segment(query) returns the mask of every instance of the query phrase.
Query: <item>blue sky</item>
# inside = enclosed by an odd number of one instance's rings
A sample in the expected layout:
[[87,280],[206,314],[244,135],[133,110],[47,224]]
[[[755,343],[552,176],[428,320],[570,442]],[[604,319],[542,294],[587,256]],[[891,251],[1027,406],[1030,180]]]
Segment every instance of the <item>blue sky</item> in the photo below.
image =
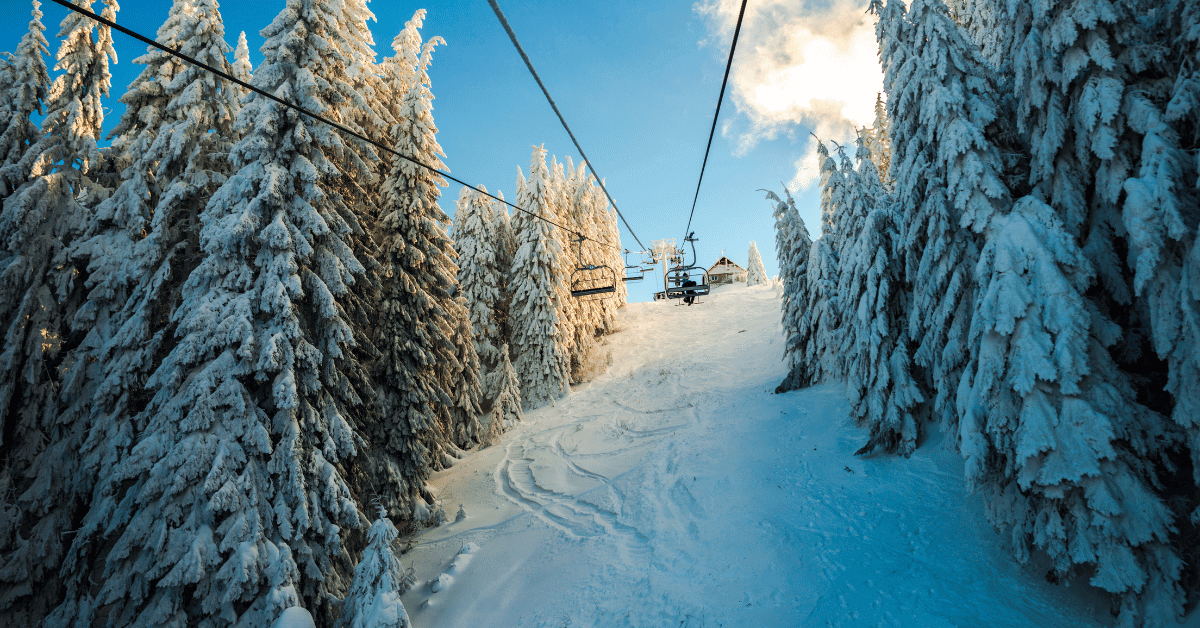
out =
[[[664,237],[682,241],[719,89],[738,5],[735,0],[609,0],[605,2],[500,1],[501,6],[542,78],[612,196],[643,243]],[[750,240],[756,240],[769,274],[777,274],[772,217],[760,187],[780,192],[790,182],[802,215],[815,237],[818,230],[818,196],[803,158],[812,152],[807,133],[815,128],[822,137],[845,139],[847,124],[839,124],[838,98],[873,105],[876,78],[837,54],[852,52],[853,31],[866,38],[857,0],[793,3],[778,0],[751,0],[692,227],[698,238],[699,263],[710,266],[723,251],[744,266]],[[451,174],[512,198],[518,165],[527,173],[531,145],[543,143],[550,154],[580,162],[578,155],[485,0],[433,1],[377,0],[369,5],[379,20],[371,25],[379,56],[391,55],[390,41],[417,9],[426,8],[423,37],[442,36],[448,45],[438,47],[430,70],[438,135]],[[228,40],[234,45],[239,31],[246,31],[254,64],[261,60],[259,32],[285,4],[282,0],[238,0],[221,5]],[[143,67],[132,62],[146,47],[119,32],[113,34],[120,63],[112,67],[113,91],[105,131],[115,125],[124,106],[116,100]],[[168,14],[169,1],[124,0],[117,21],[151,37]],[[13,51],[25,30],[30,5],[25,0],[0,0],[6,18],[0,26],[0,50]],[[67,10],[46,0],[41,8],[52,55],[56,49],[58,25]],[[654,281],[630,284],[630,301],[649,300]],[[453,183],[444,193],[442,207],[452,213],[459,186]],[[622,245],[639,248],[623,227]]]

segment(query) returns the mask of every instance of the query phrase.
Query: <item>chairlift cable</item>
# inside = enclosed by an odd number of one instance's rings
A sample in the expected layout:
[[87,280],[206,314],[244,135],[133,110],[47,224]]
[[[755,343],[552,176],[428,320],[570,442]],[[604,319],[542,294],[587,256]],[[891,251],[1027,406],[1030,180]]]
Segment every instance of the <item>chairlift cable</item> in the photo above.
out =
[[621,248],[615,245],[592,238],[527,210],[465,182],[441,170],[428,165],[372,140],[351,129],[311,111],[301,106],[287,101],[249,84],[205,63],[159,43],[154,40],[122,26],[95,13],[64,0],[51,0],[56,3],[111,28],[238,85],[277,103],[324,123],[346,134],[473,190],[539,220],[546,222],[567,232],[610,248]]
[[512,42],[555,113],[578,151],[611,205],[636,241],[644,249],[645,247],[630,226],[605,187],[603,181],[595,171],[591,161],[584,152],[533,66],[529,58],[521,46],[514,32],[502,11],[495,0],[488,0],[489,3]]
[[733,60],[746,6],[748,0],[742,0],[741,6],[733,37],[722,84],[715,112],[695,194],[684,237],[690,235],[690,229],[696,206],[700,189],[717,123]]

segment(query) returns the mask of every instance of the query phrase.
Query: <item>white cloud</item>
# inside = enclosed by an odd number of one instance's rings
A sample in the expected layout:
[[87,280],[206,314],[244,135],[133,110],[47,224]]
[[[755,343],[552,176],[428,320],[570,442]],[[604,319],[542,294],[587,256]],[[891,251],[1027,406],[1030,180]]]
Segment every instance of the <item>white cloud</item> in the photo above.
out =
[[[745,154],[763,140],[771,140],[783,135],[793,138],[813,132],[824,140],[848,142],[855,138],[854,129],[873,124],[875,97],[882,89],[882,72],[878,61],[873,16],[866,14],[866,0],[758,0],[747,6],[730,80],[733,102],[744,120],[722,126],[724,135],[736,134],[738,154]],[[703,0],[694,6],[707,24],[712,43],[727,46],[732,36],[741,2],[737,0]],[[815,139],[804,139],[804,156],[796,162],[796,174],[789,186],[806,188],[818,179]]]

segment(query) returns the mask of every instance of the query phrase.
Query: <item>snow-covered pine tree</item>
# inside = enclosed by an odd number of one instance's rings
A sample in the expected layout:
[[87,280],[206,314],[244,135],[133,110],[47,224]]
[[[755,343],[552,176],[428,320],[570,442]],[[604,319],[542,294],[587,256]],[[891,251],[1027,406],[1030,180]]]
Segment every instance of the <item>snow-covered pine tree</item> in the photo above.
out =
[[[581,250],[587,243],[577,241],[579,228],[570,205],[571,198],[567,191],[567,183],[563,165],[552,155],[548,167],[545,215],[552,221],[567,228],[552,228],[550,233],[555,239],[561,252],[555,261],[554,285],[556,296],[555,303],[561,340],[565,351],[565,370],[575,376],[581,355],[577,334],[580,324],[580,303],[570,295],[573,272],[579,263]],[[533,172],[529,182],[532,186]],[[572,377],[571,382],[577,381]]]
[[869,152],[879,174],[880,179],[886,187],[890,188],[892,181],[892,143],[890,127],[888,120],[886,105],[883,99],[883,93],[878,93],[875,105],[875,115],[873,126],[865,136]]
[[[6,69],[7,84],[0,88],[0,95],[4,100],[2,117],[0,117],[0,203],[28,179],[34,164],[29,148],[40,139],[40,130],[30,117],[35,113],[43,113],[42,104],[51,85],[44,57],[48,52],[48,43],[43,34],[45,28],[41,21],[40,1],[33,0],[28,30],[21,40]],[[28,155],[31,159],[22,161]]]
[[839,377],[843,373],[836,356],[841,323],[839,297],[837,292],[838,274],[838,231],[833,217],[839,210],[834,200],[842,198],[840,188],[844,183],[844,176],[822,142],[818,142],[817,156],[821,166],[821,214],[823,233],[809,248],[809,257],[806,263],[807,302],[802,305],[803,314],[799,326],[800,344],[807,347],[807,353],[803,358],[811,371],[811,379],[807,382],[796,380],[801,386],[819,382],[829,373]]
[[880,180],[864,140],[859,138],[858,171],[850,171],[846,185],[851,204],[866,210],[860,229],[839,259],[838,295],[845,308],[840,351],[845,357],[847,392],[852,402],[851,418],[870,429],[869,441],[855,454],[885,451],[909,456],[915,449],[919,433],[914,411],[924,398],[910,373],[911,361],[906,330],[906,301],[903,294],[902,234],[893,200]]
[[[376,64],[373,37],[366,22],[377,19],[367,6],[367,0],[342,0],[339,21],[339,31],[344,35],[338,40],[346,61],[345,75],[339,78],[345,81],[348,87],[349,99],[341,105],[347,116],[365,136],[382,145],[389,146],[395,142],[394,126],[399,120],[391,109],[404,98],[395,98],[383,76],[383,68]],[[377,180],[382,180],[390,172],[387,161],[382,159],[379,151],[374,146],[353,138],[345,138],[356,143],[357,151],[368,163],[374,176],[364,178],[359,185],[371,190],[371,193],[353,193],[353,206],[360,217],[373,223],[377,218],[376,198]]]
[[[67,379],[87,389],[71,393],[77,404],[68,409],[86,418],[88,436],[78,454],[82,462],[81,478],[90,486],[100,478],[89,512],[74,539],[63,572],[70,574],[68,601],[86,597],[86,577],[95,558],[93,542],[103,539],[108,514],[118,505],[112,475],[119,461],[127,456],[136,436],[135,420],[148,400],[143,384],[169,349],[182,284],[199,262],[199,214],[213,192],[231,174],[228,159],[241,92],[228,83],[151,46],[146,54],[133,61],[146,66],[122,98],[127,110],[112,134],[118,136],[112,147],[118,162],[128,164],[113,195],[97,205],[84,235],[69,247],[68,256],[87,268],[87,301],[72,324],[82,339]],[[176,0],[157,35],[157,42],[215,67],[228,69],[221,14],[213,0]]]
[[[205,257],[185,282],[176,316],[178,341],[146,384],[154,396],[137,421],[143,426],[136,444],[111,479],[118,498],[103,530],[111,545],[103,558],[102,585],[88,604],[107,607],[108,626],[151,626],[179,624],[266,626],[286,607],[302,604],[327,623],[349,582],[352,561],[342,545],[343,530],[363,524],[343,467],[365,445],[356,425],[372,392],[360,359],[364,351],[344,306],[367,271],[354,256],[352,212],[339,192],[360,169],[361,157],[330,128],[251,93],[237,119],[237,129],[246,135],[230,152],[236,172],[213,195],[201,216],[200,242]],[[336,31],[338,5],[320,0],[292,0],[264,31],[263,62],[254,74],[255,85],[342,122],[343,83],[319,81],[312,77],[337,76],[345,69]]]
[[452,363],[442,363],[444,387],[451,392],[451,403],[448,407],[453,447],[461,449],[469,449],[481,443],[483,439],[480,423],[485,374],[475,349],[473,327],[469,317],[466,300],[459,295],[447,306],[446,311],[454,325],[451,331],[456,360]]
[[[1171,46],[1174,61],[1170,65],[1178,70],[1164,116],[1180,143],[1190,146],[1195,166],[1189,168],[1179,161],[1178,145],[1169,144],[1172,160],[1163,160],[1156,164],[1154,143],[1161,133],[1146,133],[1147,146],[1143,146],[1143,172],[1152,173],[1161,167],[1163,176],[1176,190],[1182,202],[1167,202],[1167,206],[1176,211],[1188,206],[1196,207],[1196,197],[1200,195],[1200,96],[1200,5],[1182,0],[1169,3],[1170,10],[1162,15],[1164,31],[1176,34]],[[1170,351],[1159,351],[1159,356],[1168,355],[1170,373],[1168,387],[1176,404],[1171,416],[1187,431],[1193,466],[1193,484],[1200,486],[1200,239],[1193,234],[1189,242],[1177,240],[1168,244],[1181,259],[1177,282],[1179,311],[1182,321],[1178,335],[1170,340]],[[1155,348],[1161,347],[1160,337],[1170,335],[1171,326],[1157,324]],[[1191,525],[1200,526],[1200,504],[1196,504],[1190,518]],[[1160,301],[1159,312],[1169,314],[1172,298]],[[1145,184],[1152,184],[1155,180],[1142,174]],[[1184,167],[1172,173],[1164,167]],[[1185,224],[1196,224],[1194,216]],[[1190,557],[1196,562],[1196,551]],[[1188,190],[1189,177],[1193,183]]]
[[[1,474],[15,497],[15,518],[4,523],[11,535],[0,529],[0,537],[8,541],[0,550],[0,624],[35,625],[58,603],[62,590],[58,569],[65,550],[63,530],[71,529],[87,492],[79,480],[77,452],[83,439],[84,423],[73,417],[59,418],[61,408],[72,399],[62,395],[70,354],[80,340],[71,334],[70,325],[82,299],[81,276],[86,270],[73,265],[62,255],[86,225],[89,207],[109,193],[92,178],[102,158],[97,143],[103,119],[102,99],[109,90],[108,62],[116,59],[108,26],[97,29],[93,21],[72,11],[61,21],[55,79],[47,95],[41,132],[19,161],[16,182],[29,175],[4,201],[0,217],[0,320],[5,340],[0,358],[0,444]],[[29,35],[26,55],[41,55],[37,35]],[[116,0],[106,0],[101,15],[115,20]],[[42,78],[30,75],[27,88],[36,90]],[[27,58],[26,67],[37,73],[40,64]]]
[[341,613],[335,626],[351,628],[409,628],[411,623],[400,597],[404,590],[404,568],[390,545],[399,536],[399,532],[388,518],[384,509],[379,506],[377,517],[368,530],[368,544],[355,570],[354,578],[346,597],[343,601]]
[[748,252],[747,281],[748,286],[764,285],[768,284],[770,280],[755,242],[751,240]]
[[[1148,67],[1136,67],[1120,108],[1129,129],[1118,144],[1117,156],[1126,151],[1134,165],[1122,186],[1124,197],[1121,212],[1134,297],[1148,314],[1133,320],[1133,337],[1147,337],[1154,354],[1167,365],[1165,388],[1172,396],[1173,408],[1162,407],[1185,432],[1193,466],[1192,487],[1200,486],[1200,254],[1196,226],[1200,219],[1200,162],[1188,154],[1187,145],[1194,154],[1200,134],[1200,114],[1185,103],[1200,103],[1200,8],[1172,3],[1156,13],[1157,20],[1142,20],[1138,39],[1128,43],[1129,56],[1151,45],[1145,42],[1170,42],[1178,60],[1159,60]],[[1148,374],[1146,358],[1132,362],[1128,342],[1119,355],[1140,380]],[[1190,520],[1179,524],[1188,527],[1200,525],[1200,492],[1190,502]],[[1177,72],[1169,101],[1157,87],[1168,80]],[[1091,213],[1112,216],[1112,204],[1105,204]],[[1155,396],[1162,380],[1160,373],[1147,388]],[[1194,562],[1200,551],[1184,547]],[[1171,42],[1171,35],[1178,32],[1178,41]]]
[[[234,53],[234,61],[231,65],[231,75],[244,82],[249,83],[253,80],[252,72],[253,68],[249,58],[249,51],[247,39],[244,31],[240,31]],[[239,86],[235,86],[231,89],[236,89],[244,96],[246,92]]]
[[[400,122],[402,114],[402,105],[406,95],[416,82],[418,74],[417,69],[420,63],[423,42],[420,30],[426,15],[426,9],[418,9],[394,38],[391,45],[394,55],[383,59],[378,68],[382,79],[381,92],[384,96],[383,104],[387,111],[382,115],[394,122]],[[382,176],[386,177],[392,170],[392,161],[397,158],[390,153],[385,152],[379,156]]]
[[[582,243],[582,255],[585,265],[606,265],[609,250],[598,241],[608,242],[602,235],[602,227],[597,220],[598,216],[594,211],[587,194],[585,164],[581,163],[578,168],[573,166],[571,158],[567,157],[566,171],[570,174],[564,187],[567,210],[570,214],[569,226],[582,233],[589,235],[593,239]],[[594,338],[603,327],[605,304],[613,298],[607,296],[602,298],[572,299],[578,310],[578,323],[575,333],[576,345],[586,344],[590,342],[593,346],[587,350],[577,347],[575,352],[578,357],[593,357],[596,352]],[[607,281],[616,278],[605,276],[603,280]]]
[[[493,239],[493,249],[495,253],[497,266],[500,270],[499,281],[499,294],[494,310],[495,319],[498,329],[498,337],[507,344],[511,337],[511,327],[509,323],[509,309],[512,297],[509,275],[516,249],[516,242],[507,205],[501,202],[490,206],[491,213],[488,218]],[[503,191],[497,191],[496,197],[503,200],[504,196]]]
[[1028,9],[1016,3],[1010,3],[1006,0],[949,0],[948,4],[955,21],[963,27],[967,34],[975,43],[983,59],[994,69],[1000,69],[1008,73],[1012,59],[1006,57],[1013,46],[1012,39],[1015,33],[1008,24],[1010,17],[1010,8],[1022,12]]
[[[422,503],[434,503],[424,484],[430,472],[454,464],[459,448],[469,446],[478,435],[479,377],[467,309],[455,298],[459,288],[452,241],[445,232],[450,220],[437,203],[445,180],[435,172],[398,158],[384,184],[380,205],[383,219],[378,231],[384,271],[383,300],[380,308],[376,342],[383,355],[375,367],[379,404],[378,413],[367,434],[374,444],[371,462],[374,486],[391,516],[412,519]],[[432,95],[427,71],[433,48],[443,40],[436,36],[426,43],[412,70],[416,78],[404,97],[397,128],[397,151],[434,168],[445,169],[432,115]]]
[[[499,348],[503,343],[495,317],[495,309],[500,298],[501,278],[502,274],[495,248],[496,242],[489,219],[492,212],[491,201],[487,196],[464,187],[457,203],[451,235],[457,253],[459,293],[465,299],[474,332],[476,351],[485,370],[491,372],[499,364]],[[484,411],[489,409],[492,399],[485,396]]]
[[785,185],[786,202],[772,192],[766,190],[766,198],[774,202],[773,209],[776,233],[776,251],[783,287],[781,310],[782,325],[785,337],[784,359],[788,364],[788,375],[775,391],[780,393],[804,387],[812,383],[811,368],[805,358],[808,354],[807,343],[812,341],[812,337],[800,335],[801,322],[805,314],[804,309],[808,302],[807,267],[812,240],[795,206],[793,199]]
[[902,216],[905,257],[905,281],[913,299],[909,308],[908,335],[917,346],[913,358],[924,370],[916,376],[926,390],[933,391],[932,415],[942,426],[952,429],[957,419],[953,400],[968,354],[965,342],[974,298],[970,274],[979,254],[974,233],[983,231],[991,214],[1004,211],[1012,202],[1001,175],[1004,167],[996,148],[988,139],[987,128],[997,116],[996,91],[987,65],[979,59],[976,47],[966,40],[940,0],[914,0],[907,18],[899,0],[871,4],[879,19],[877,29],[885,75],[894,157],[895,196]]
[[[576,169],[568,156],[565,171],[571,174],[560,181],[561,212],[559,218],[565,226],[575,233],[558,230],[573,248],[571,256],[564,256],[561,269],[564,292],[562,297],[569,306],[566,310],[572,322],[571,361],[572,382],[590,381],[605,367],[601,346],[595,337],[604,330],[605,303],[613,299],[612,295],[577,298],[570,295],[575,280],[580,280],[588,287],[616,281],[615,275],[604,269],[576,272],[581,266],[605,266],[609,252],[606,241],[601,238],[602,226],[596,221],[597,215],[591,208],[584,183],[586,179],[583,163]],[[555,167],[556,179],[564,169]],[[577,234],[583,234],[588,238],[580,242]]]
[[541,407],[568,393],[570,355],[566,347],[560,322],[558,294],[560,259],[564,254],[548,220],[554,220],[550,175],[546,165],[544,148],[535,145],[530,165],[530,175],[528,181],[518,172],[516,204],[534,215],[518,212],[513,221],[513,230],[517,244],[508,280],[511,292],[509,319],[511,330],[510,347],[518,348],[513,364],[521,382],[522,407],[530,409]]
[[1096,278],[1093,267],[1054,209],[1034,197],[1021,198],[1009,213],[993,215],[975,277],[980,287],[969,338],[971,358],[958,395],[960,444],[969,485],[986,493],[989,518],[1009,535],[1018,558],[1024,563],[1035,547],[1050,556],[1057,579],[1090,573],[1090,583],[1119,597],[1121,625],[1168,626],[1181,614],[1184,593],[1179,585],[1182,562],[1171,544],[1173,515],[1156,493],[1159,470],[1166,463],[1164,449],[1179,442],[1181,435],[1171,422],[1136,402],[1127,378],[1107,353],[1122,333],[1084,295]]
[[504,344],[500,351],[500,362],[497,368],[490,373],[488,385],[489,393],[494,399],[489,416],[489,424],[484,427],[485,443],[494,443],[499,434],[516,426],[523,418],[520,381],[510,361],[508,345]]

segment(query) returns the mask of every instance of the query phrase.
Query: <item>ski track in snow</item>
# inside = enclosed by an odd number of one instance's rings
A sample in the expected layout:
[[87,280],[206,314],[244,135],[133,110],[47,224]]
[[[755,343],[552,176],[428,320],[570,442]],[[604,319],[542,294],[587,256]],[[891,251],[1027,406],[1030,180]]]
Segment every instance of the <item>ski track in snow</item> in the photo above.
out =
[[[1043,564],[1019,565],[1005,554],[1002,538],[984,521],[982,499],[965,494],[961,459],[932,435],[911,458],[852,456],[867,434],[850,423],[840,385],[826,385],[782,395],[770,394],[784,375],[778,299],[772,288],[721,288],[692,308],[668,302],[630,304],[618,319],[623,330],[607,339],[614,358],[610,370],[553,405],[532,412],[497,445],[475,453],[432,479],[448,512],[463,504],[468,518],[426,531],[402,562],[414,565],[424,582],[403,597],[417,628],[469,626],[576,627],[865,626],[906,627],[997,626],[1050,628],[1112,625],[1106,600],[1079,582],[1068,587],[1046,584]],[[431,583],[451,568],[463,545],[477,542],[470,569],[455,575],[454,585],[431,596]]]

